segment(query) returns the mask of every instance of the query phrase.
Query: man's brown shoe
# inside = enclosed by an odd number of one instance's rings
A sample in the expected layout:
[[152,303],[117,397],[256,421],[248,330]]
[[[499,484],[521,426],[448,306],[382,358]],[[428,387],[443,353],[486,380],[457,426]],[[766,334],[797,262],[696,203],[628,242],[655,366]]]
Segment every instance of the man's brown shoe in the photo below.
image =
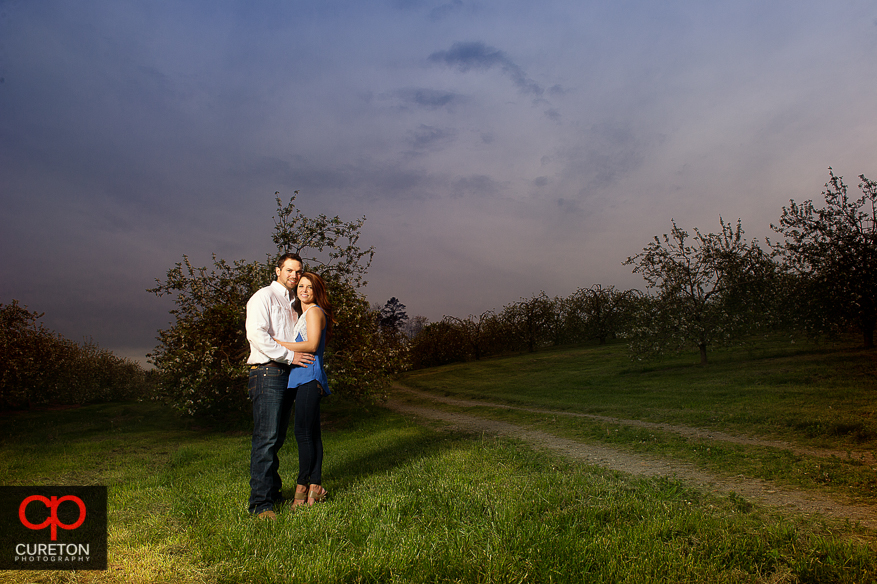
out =
[[272,521],[277,519],[276,513],[272,510],[265,510],[257,515],[257,518],[265,520],[270,520]]

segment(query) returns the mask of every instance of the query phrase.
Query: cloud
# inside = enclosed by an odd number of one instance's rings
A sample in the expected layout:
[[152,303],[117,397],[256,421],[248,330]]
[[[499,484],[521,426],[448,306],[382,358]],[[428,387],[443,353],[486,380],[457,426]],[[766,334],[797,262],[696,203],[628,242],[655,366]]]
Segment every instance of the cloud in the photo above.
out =
[[566,151],[560,158],[565,167],[564,174],[565,182],[571,185],[577,185],[580,193],[586,193],[608,188],[630,173],[635,171],[642,165],[649,150],[659,138],[650,135],[644,131],[637,131],[627,123],[606,121],[595,124],[577,138],[579,143]]
[[522,93],[540,95],[544,92],[543,88],[534,81],[528,78],[524,70],[510,59],[503,51],[486,45],[481,42],[457,42],[448,50],[435,52],[428,57],[429,61],[455,67],[462,72],[467,72],[471,70],[488,70],[497,68],[510,77]]
[[557,109],[553,108],[550,108],[544,111],[545,116],[553,121],[558,122],[561,120],[561,115]]
[[436,7],[431,10],[429,16],[430,20],[435,21],[441,20],[462,9],[463,8],[463,4],[462,0],[451,0],[451,1]]
[[465,101],[464,97],[453,92],[421,88],[406,88],[394,92],[394,95],[407,103],[412,104],[417,107],[434,110],[444,108],[450,109],[454,105]]
[[418,129],[411,133],[410,140],[411,146],[417,150],[433,150],[438,149],[452,140],[456,134],[453,131],[440,129],[429,125],[421,124]]
[[500,186],[498,182],[485,175],[471,175],[473,176],[464,177],[456,180],[453,185],[453,197],[456,198],[464,197],[468,195],[481,196],[488,196],[497,194],[500,190]]

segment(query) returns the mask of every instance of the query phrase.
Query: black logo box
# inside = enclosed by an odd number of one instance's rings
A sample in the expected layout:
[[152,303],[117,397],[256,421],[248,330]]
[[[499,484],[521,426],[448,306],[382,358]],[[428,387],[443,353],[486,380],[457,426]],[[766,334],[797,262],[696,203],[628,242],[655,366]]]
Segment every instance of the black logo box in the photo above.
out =
[[[1,486],[0,491],[0,570],[105,570],[107,566],[107,486]],[[41,497],[28,501],[24,508],[24,522],[20,515],[23,503],[30,497]],[[56,540],[52,541],[52,527],[54,523]],[[63,528],[75,525],[82,518],[82,523],[76,528]],[[80,500],[85,510],[83,518]],[[47,524],[41,528],[33,527]]]

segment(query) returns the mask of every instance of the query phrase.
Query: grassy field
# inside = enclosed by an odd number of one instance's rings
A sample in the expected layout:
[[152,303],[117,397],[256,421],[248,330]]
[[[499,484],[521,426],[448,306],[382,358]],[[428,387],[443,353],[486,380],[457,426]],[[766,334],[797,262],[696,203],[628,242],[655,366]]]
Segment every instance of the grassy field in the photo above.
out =
[[[521,442],[433,430],[382,408],[360,406],[332,398],[324,406],[325,484],[332,496],[326,504],[294,512],[285,508],[275,523],[255,521],[247,515],[249,436],[247,428],[212,427],[200,421],[182,419],[155,404],[108,404],[68,410],[24,413],[0,418],[0,473],[4,485],[49,484],[106,484],[110,494],[110,566],[106,572],[0,572],[0,582],[851,582],[877,582],[877,557],[874,533],[859,526],[780,513],[731,496],[710,496],[672,480],[637,478],[535,452]],[[787,439],[798,444],[873,452],[875,431],[874,356],[851,348],[776,348],[718,353],[709,367],[689,366],[683,359],[644,367],[629,364],[621,347],[574,348],[414,372],[402,382],[441,393],[525,405],[703,427]],[[485,408],[479,415],[505,417],[584,441],[602,440],[606,432],[583,422],[554,422],[533,414]],[[685,447],[666,436],[650,445],[658,455],[678,457]],[[297,461],[292,443],[281,454],[281,471],[292,477]],[[609,433],[614,445],[634,450],[643,446],[637,436]],[[855,488],[862,501],[871,498],[864,483]],[[841,488],[803,480],[804,488]]]
[[622,345],[547,350],[528,355],[414,371],[405,377],[405,385],[467,397],[619,417],[680,424],[801,441],[813,445],[828,445],[877,450],[877,360],[873,351],[857,350],[853,344],[836,347],[806,346],[774,340],[754,346],[713,351],[709,366],[693,365],[697,356],[683,355],[655,363],[637,364],[630,362]]
[[[710,366],[695,365],[695,354],[644,365],[632,365],[621,345],[544,351],[530,355],[428,369],[409,373],[403,384],[439,395],[534,408],[581,413],[704,429],[788,443],[792,449],[768,448],[685,438],[676,433],[584,419],[495,408],[474,408],[478,415],[522,424],[571,439],[613,444],[631,451],[682,459],[711,472],[740,473],[785,485],[843,494],[854,500],[877,506],[877,354],[850,345],[801,347],[784,341],[763,342],[758,348],[743,347],[714,352]],[[836,454],[819,456],[800,454],[809,450],[827,450]]]

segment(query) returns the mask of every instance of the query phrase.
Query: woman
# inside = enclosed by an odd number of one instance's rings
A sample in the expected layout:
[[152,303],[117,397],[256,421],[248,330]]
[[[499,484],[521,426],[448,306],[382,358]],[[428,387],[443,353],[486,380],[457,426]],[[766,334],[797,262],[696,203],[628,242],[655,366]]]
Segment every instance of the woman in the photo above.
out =
[[299,471],[293,503],[293,507],[305,504],[312,505],[325,499],[327,491],[321,486],[321,473],[323,453],[320,428],[320,401],[322,396],[330,394],[327,377],[323,368],[323,356],[326,342],[331,335],[334,322],[333,309],[329,300],[324,281],[316,274],[306,271],[300,278],[296,289],[302,312],[293,330],[295,342],[277,341],[288,350],[313,353],[316,361],[309,366],[293,367],[289,377],[288,387],[295,390],[294,434],[298,445],[299,461]]

